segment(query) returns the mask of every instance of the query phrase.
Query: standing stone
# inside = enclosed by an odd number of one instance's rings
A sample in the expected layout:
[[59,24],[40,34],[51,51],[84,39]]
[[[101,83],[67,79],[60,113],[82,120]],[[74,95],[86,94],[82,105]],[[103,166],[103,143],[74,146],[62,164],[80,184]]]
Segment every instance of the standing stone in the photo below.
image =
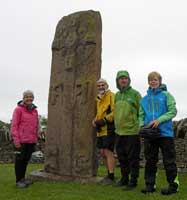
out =
[[82,11],[63,17],[59,22],[57,26],[54,40],[52,46],[52,63],[50,83],[48,109],[48,125],[46,138],[45,161],[45,167],[44,171],[62,176],[66,176],[74,178],[79,177],[86,178],[91,177],[96,173],[95,150],[95,134],[91,124],[95,114],[96,80],[100,77],[101,65],[101,32],[102,30],[101,17],[99,12],[89,11]]

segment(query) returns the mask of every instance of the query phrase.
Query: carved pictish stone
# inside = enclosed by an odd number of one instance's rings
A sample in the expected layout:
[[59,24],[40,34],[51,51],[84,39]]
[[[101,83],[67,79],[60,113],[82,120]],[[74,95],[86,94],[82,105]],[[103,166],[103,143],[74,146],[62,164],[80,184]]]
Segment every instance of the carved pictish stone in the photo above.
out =
[[92,126],[92,121],[95,115],[96,80],[100,77],[101,67],[101,34],[102,28],[100,12],[88,11],[82,11],[63,17],[59,22],[57,26],[54,40],[52,44],[52,62],[50,83],[48,109],[48,122],[45,152],[45,164],[44,171],[50,173],[62,176],[75,177],[91,177],[95,175],[97,167],[95,155],[95,135]]

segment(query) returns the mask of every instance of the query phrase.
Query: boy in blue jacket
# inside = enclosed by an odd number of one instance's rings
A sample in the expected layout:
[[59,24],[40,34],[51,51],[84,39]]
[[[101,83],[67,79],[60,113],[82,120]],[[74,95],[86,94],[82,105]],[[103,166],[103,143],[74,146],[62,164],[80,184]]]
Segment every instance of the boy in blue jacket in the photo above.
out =
[[162,85],[162,79],[161,75],[157,72],[151,72],[148,76],[148,81],[149,87],[146,96],[142,98],[140,105],[139,120],[141,126],[145,125],[149,125],[156,128],[157,127],[159,128],[161,133],[161,137],[153,140],[148,139],[144,139],[144,146],[145,150],[144,150],[146,162],[145,169],[145,177],[144,175],[146,185],[145,189],[140,190],[143,193],[151,193],[155,191],[155,183],[156,177],[159,148],[160,148],[162,153],[163,159],[163,163],[165,168],[167,180],[169,184],[169,187],[161,190],[162,195],[167,195],[172,194],[177,192],[178,186],[179,184],[177,180],[176,156],[174,142],[173,138],[174,136],[173,128],[171,119],[175,117],[177,113],[175,100],[171,94],[167,90],[166,85]]

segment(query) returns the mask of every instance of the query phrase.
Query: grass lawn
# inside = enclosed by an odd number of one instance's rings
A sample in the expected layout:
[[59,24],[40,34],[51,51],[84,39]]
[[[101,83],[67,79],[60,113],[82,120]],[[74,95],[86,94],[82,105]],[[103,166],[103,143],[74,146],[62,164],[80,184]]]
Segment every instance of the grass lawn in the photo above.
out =
[[[162,199],[171,200],[187,200],[187,174],[181,173],[179,174],[180,186],[180,191],[176,194],[168,196],[164,196],[160,194],[160,187],[167,187],[167,184],[165,180],[165,176],[164,171],[160,170],[157,177],[157,192],[151,194],[145,195],[140,193],[140,190],[144,187],[143,174],[143,169],[141,172],[138,187],[132,191],[123,191],[123,188],[118,188],[114,186],[104,186],[97,184],[86,184],[82,185],[77,183],[71,183],[49,182],[36,182],[28,188],[24,189],[17,189],[15,186],[15,181],[13,164],[0,164],[0,200],[35,200],[39,199],[46,200],[124,200],[149,200],[158,200]],[[28,170],[28,172],[38,169],[42,169],[42,165],[30,164]],[[105,176],[105,171],[103,167],[100,167],[99,169],[98,176]],[[117,179],[120,175],[119,170],[117,167],[116,172]]]

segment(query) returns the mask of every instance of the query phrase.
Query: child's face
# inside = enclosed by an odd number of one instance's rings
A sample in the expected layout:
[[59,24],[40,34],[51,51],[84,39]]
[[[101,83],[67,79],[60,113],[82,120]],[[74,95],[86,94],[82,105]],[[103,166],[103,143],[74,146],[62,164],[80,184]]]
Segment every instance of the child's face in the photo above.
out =
[[148,82],[150,87],[153,88],[158,88],[160,86],[160,82],[158,78],[159,77],[154,76],[156,77],[153,77],[153,78],[148,81],[150,82]]

